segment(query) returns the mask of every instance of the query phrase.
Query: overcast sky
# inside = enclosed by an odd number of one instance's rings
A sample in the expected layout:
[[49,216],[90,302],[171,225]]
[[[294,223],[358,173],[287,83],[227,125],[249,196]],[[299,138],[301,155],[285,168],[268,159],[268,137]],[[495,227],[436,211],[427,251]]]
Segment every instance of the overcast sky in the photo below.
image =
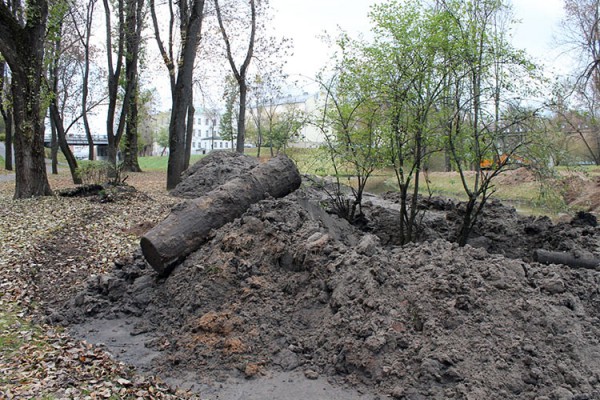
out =
[[[273,27],[279,34],[294,39],[294,56],[289,62],[288,70],[289,74],[300,74],[312,77],[328,60],[328,48],[318,37],[325,31],[335,35],[338,26],[354,35],[369,31],[368,11],[372,4],[381,3],[381,0],[270,0],[275,12]],[[557,60],[559,53],[552,37],[557,35],[559,22],[563,15],[562,0],[513,0],[514,17],[522,22],[515,27],[514,40],[515,47],[527,50],[529,54],[539,61],[564,70],[567,62],[565,57]]]

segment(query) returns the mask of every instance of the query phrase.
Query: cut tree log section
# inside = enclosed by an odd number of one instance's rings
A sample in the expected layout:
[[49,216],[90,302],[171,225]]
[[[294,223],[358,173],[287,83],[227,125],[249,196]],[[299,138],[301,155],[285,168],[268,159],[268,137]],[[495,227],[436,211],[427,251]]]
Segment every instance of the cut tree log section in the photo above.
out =
[[570,253],[550,251],[539,249],[534,251],[534,260],[544,264],[562,264],[574,268],[582,268],[587,269],[600,270],[600,259],[594,258],[587,258],[577,257]]
[[296,190],[301,185],[301,178],[295,163],[286,156],[278,156],[251,170],[248,174],[229,181],[203,196],[187,202],[171,211],[170,215],[143,236],[140,243],[143,255],[148,263],[161,275],[167,275],[175,264],[200,247],[207,239],[211,230],[218,228],[239,217],[253,204],[270,196],[276,198],[282,197]]

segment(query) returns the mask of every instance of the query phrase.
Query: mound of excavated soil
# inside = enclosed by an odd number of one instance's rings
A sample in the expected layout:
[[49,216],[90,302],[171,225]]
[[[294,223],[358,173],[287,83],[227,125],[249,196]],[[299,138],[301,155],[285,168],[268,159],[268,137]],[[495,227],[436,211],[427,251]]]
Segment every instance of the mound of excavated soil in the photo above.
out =
[[[483,248],[493,254],[501,254],[509,258],[532,261],[534,251],[539,249],[572,253],[585,258],[600,258],[600,230],[594,223],[583,221],[574,216],[571,221],[554,224],[548,217],[525,216],[517,213],[513,207],[508,207],[497,201],[491,201],[486,205],[471,234],[469,241],[470,246]],[[462,220],[464,203],[435,197],[430,199],[421,199],[420,206],[426,211],[423,220],[421,240],[443,239],[454,242]],[[396,222],[400,217],[399,207],[395,206],[399,201],[399,194],[390,192],[383,195],[386,201],[376,198],[366,202],[363,208],[370,222],[368,226],[371,232],[379,237],[385,245],[398,245],[400,240]]]
[[574,195],[571,200],[569,204],[570,206],[579,208],[588,211],[593,212],[600,213],[600,178],[596,178],[595,180],[586,185],[586,189],[578,194],[580,195]]
[[534,174],[531,169],[525,167],[521,167],[506,171],[498,176],[495,181],[498,185],[502,185],[504,186],[508,185],[521,184],[525,182],[535,182],[536,178]]
[[213,151],[188,168],[182,175],[182,180],[170,193],[174,196],[184,198],[195,198],[200,197],[209,192],[214,188],[226,182],[247,172],[257,166],[259,162],[256,158],[245,155],[237,152],[225,151]]
[[110,275],[96,277],[53,318],[73,323],[92,318],[135,319],[134,333],[153,335],[146,345],[159,352],[151,368],[160,375],[176,377],[187,376],[222,381],[226,376],[254,378],[269,370],[301,372],[310,379],[322,374],[337,382],[355,385],[370,393],[400,399],[600,399],[600,272],[557,265],[543,266],[526,257],[532,247],[554,250],[576,249],[598,256],[598,228],[583,224],[553,225],[549,219],[520,217],[511,209],[492,203],[472,239],[484,248],[460,248],[447,240],[454,232],[461,206],[438,198],[422,204],[429,210],[424,219],[430,237],[426,242],[400,247],[393,244],[394,197],[388,194],[388,201],[373,197],[367,207],[371,233],[361,231],[322,210],[320,194],[306,187],[282,199],[269,199],[253,205],[242,217],[214,231],[210,240],[165,278],[158,278],[137,252]]

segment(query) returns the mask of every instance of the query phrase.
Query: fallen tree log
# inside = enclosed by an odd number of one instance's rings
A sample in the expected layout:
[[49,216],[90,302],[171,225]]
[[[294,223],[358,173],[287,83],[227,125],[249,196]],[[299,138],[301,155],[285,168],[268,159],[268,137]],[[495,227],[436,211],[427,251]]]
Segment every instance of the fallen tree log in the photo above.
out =
[[600,259],[594,258],[587,258],[577,257],[573,254],[562,252],[556,252],[539,249],[534,251],[533,257],[535,261],[545,264],[562,264],[574,268],[582,268],[587,269],[600,270]]
[[248,174],[229,181],[203,196],[187,202],[173,210],[168,217],[157,225],[143,236],[140,243],[143,255],[148,263],[161,275],[167,275],[175,264],[200,247],[208,237],[211,230],[218,228],[239,217],[253,204],[270,196],[277,198],[282,197],[294,191],[300,186],[301,178],[294,162],[285,156],[278,156],[251,170]]

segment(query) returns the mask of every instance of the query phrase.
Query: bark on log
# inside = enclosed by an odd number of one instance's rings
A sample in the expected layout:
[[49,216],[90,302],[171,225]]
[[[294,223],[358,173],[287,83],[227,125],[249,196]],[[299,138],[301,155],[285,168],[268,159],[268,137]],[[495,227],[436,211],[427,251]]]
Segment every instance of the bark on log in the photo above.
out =
[[300,186],[301,178],[294,162],[285,156],[278,156],[256,167],[246,175],[229,181],[203,196],[187,202],[182,206],[173,210],[170,215],[143,236],[140,243],[144,257],[151,266],[161,275],[167,275],[175,264],[200,247],[207,238],[211,230],[218,228],[239,217],[253,204],[270,196],[277,198],[282,197],[294,191]]
[[587,269],[600,270],[600,259],[592,258],[583,258],[577,257],[569,253],[559,252],[555,252],[539,249],[534,251],[533,257],[535,261],[545,264],[563,264],[573,268],[582,268]]

